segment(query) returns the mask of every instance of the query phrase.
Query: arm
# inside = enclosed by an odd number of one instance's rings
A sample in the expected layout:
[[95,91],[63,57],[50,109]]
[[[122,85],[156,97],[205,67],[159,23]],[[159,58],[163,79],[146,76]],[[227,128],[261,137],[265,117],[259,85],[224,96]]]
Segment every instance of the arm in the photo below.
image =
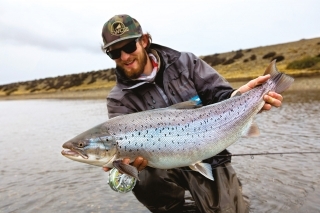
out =
[[[235,95],[239,91],[242,93],[246,92],[252,89],[257,86],[262,84],[267,81],[270,77],[270,75],[260,76],[257,78],[250,81],[236,90],[233,90],[229,83],[215,70],[210,66],[202,60],[194,56],[194,67],[192,67],[192,75],[194,79],[195,85],[201,100],[206,105],[218,102],[226,99]],[[279,107],[281,106],[283,98],[280,94],[274,92],[270,92],[264,96],[265,105],[263,106],[262,110],[271,110],[272,106]]]
[[195,88],[203,104],[207,105],[219,102],[229,98],[234,90],[231,86],[218,72],[205,62],[199,58],[193,55],[188,55],[192,58],[190,58],[189,63],[190,76],[194,82]]

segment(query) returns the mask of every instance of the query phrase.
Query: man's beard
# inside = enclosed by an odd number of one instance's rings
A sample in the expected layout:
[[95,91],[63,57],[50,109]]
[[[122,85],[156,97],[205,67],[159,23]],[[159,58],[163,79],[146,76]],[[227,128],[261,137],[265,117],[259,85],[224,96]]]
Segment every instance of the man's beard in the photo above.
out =
[[124,73],[127,78],[131,79],[135,79],[139,78],[144,71],[145,67],[147,63],[148,57],[147,52],[145,50],[141,53],[142,54],[137,56],[138,58],[134,59],[138,62],[138,66],[137,69],[126,70],[124,67],[124,66],[118,64],[117,67],[120,67],[121,69]]

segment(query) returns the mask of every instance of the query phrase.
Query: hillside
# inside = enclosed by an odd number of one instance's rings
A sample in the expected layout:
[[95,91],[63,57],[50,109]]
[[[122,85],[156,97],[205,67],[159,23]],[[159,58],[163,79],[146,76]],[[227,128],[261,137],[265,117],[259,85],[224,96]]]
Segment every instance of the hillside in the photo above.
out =
[[[285,73],[289,74],[295,77],[301,77],[320,75],[320,38],[315,38],[311,39],[303,39],[298,41],[254,48],[234,51],[223,53],[217,53],[212,55],[200,56],[206,62],[217,70],[228,80],[232,82],[251,79],[262,74],[267,65],[274,59],[277,59],[277,65],[278,69]],[[80,92],[92,92],[103,93],[104,98],[112,87],[115,83],[115,68],[93,71],[82,73],[35,80],[30,81],[13,83],[0,86],[0,98],[18,97],[25,98],[31,98],[40,93],[42,98],[49,97],[55,94],[64,94]]]

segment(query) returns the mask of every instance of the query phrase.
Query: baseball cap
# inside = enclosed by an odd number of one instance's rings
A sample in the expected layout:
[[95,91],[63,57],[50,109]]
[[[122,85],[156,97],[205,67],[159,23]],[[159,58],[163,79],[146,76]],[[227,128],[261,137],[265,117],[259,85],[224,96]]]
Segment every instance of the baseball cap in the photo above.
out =
[[142,29],[138,21],[137,21],[133,18],[131,16],[124,14],[120,14],[122,15],[116,15],[107,21],[104,25],[102,29],[102,33],[103,43],[104,41],[103,49],[106,49],[111,45],[120,41],[133,38],[137,38],[143,35],[142,30]]

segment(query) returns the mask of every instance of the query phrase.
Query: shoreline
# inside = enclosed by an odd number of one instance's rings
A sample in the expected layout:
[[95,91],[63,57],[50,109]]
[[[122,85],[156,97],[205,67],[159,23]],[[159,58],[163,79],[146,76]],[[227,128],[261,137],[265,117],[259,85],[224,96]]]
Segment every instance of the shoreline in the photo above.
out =
[[[17,100],[40,99],[105,99],[110,91],[110,88],[101,88],[97,89],[84,90],[72,91],[62,91],[47,93],[43,93],[16,95],[0,96],[0,100]],[[310,91],[320,91],[320,76],[314,76],[310,77],[296,77],[293,84],[285,93],[289,92]],[[229,81],[231,85],[235,88],[237,88],[243,85],[250,80],[242,80],[240,81]]]

